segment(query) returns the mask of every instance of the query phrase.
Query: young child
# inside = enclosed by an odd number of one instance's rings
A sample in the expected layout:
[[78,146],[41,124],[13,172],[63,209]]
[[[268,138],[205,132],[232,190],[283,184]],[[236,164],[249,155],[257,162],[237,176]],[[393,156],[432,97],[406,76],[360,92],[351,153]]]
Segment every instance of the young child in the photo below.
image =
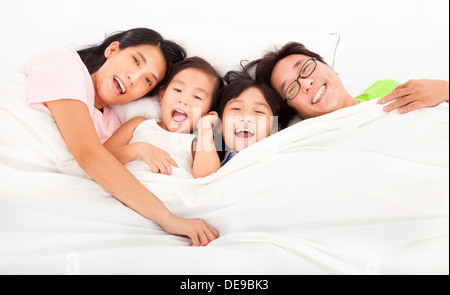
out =
[[[224,145],[219,153],[215,153],[215,157],[209,161],[210,165],[209,169],[216,171],[234,157],[237,153],[287,126],[291,111],[279,98],[276,92],[270,87],[263,82],[259,82],[253,79],[245,72],[239,72],[231,71],[225,77],[227,86],[223,88],[219,96],[219,100],[216,108],[222,121],[222,132]],[[201,124],[207,128],[210,122],[205,118],[207,124]]]
[[208,117],[204,120],[216,121],[217,113],[210,111],[223,84],[221,77],[209,63],[198,57],[192,57],[176,64],[169,76],[166,84],[160,89],[159,96],[161,107],[162,121],[140,117],[135,118],[124,124],[110,140],[104,146],[124,164],[128,163],[136,159],[142,160],[151,168],[152,172],[170,175],[175,171],[177,175],[184,177],[201,177],[205,175],[203,171],[208,166],[203,164],[205,155],[208,156],[208,152],[201,147],[204,133],[199,132],[197,139],[193,132],[201,117]]

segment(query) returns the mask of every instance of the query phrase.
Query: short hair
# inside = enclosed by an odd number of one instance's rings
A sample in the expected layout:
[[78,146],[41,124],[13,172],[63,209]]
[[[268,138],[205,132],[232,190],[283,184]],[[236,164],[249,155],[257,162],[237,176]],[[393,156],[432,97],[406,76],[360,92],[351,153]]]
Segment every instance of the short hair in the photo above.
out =
[[264,82],[269,85],[271,85],[271,80],[273,71],[276,65],[283,59],[291,55],[299,54],[315,58],[322,63],[326,64],[323,58],[318,54],[307,49],[303,44],[295,42],[290,42],[278,50],[270,51],[262,58],[251,62],[250,66],[256,67],[255,74],[256,79]]

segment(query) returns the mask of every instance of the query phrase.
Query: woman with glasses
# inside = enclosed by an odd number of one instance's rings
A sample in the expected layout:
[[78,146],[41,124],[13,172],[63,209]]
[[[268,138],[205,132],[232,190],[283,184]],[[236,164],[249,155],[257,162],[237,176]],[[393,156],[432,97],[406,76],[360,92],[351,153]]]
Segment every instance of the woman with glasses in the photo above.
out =
[[444,101],[449,101],[449,81],[435,80],[413,80],[401,85],[397,82],[390,80],[379,81],[373,85],[361,95],[357,97],[353,97],[348,93],[338,75],[331,67],[327,65],[320,55],[310,51],[302,44],[291,42],[284,46],[281,50],[268,53],[264,58],[252,62],[249,67],[256,66],[256,79],[262,80],[271,85],[290,107],[296,110],[299,116],[303,119],[313,118],[322,115],[372,99],[383,98],[378,102],[384,104],[396,100],[383,109],[388,112],[397,109],[401,113],[406,113],[418,108],[435,106]]

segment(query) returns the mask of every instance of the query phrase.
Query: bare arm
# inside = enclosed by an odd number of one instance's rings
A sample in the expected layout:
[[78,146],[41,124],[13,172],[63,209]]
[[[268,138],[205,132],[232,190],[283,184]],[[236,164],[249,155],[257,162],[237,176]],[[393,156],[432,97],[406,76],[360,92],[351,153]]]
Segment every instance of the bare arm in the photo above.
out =
[[163,203],[150,192],[103,146],[98,138],[95,128],[86,105],[80,101],[72,100],[57,100],[46,104],[51,112],[69,149],[80,166],[100,185],[118,200],[143,216],[155,222],[171,233],[189,236],[192,240],[194,245],[206,245],[217,237],[217,231],[202,221],[185,219],[175,216],[165,207]]
[[216,112],[212,112],[200,120],[198,128],[199,132],[197,141],[194,144],[194,153],[193,174],[195,178],[201,178],[206,177],[216,172],[220,169],[220,159],[217,152],[214,141],[213,132],[215,126],[218,120],[218,116]]
[[134,160],[138,155],[137,150],[129,147],[133,145],[130,145],[129,143],[137,126],[141,123],[147,119],[140,117],[132,119],[121,126],[113,136],[107,141],[103,144],[121,163],[125,164]]
[[119,129],[104,145],[121,163],[125,164],[135,160],[138,156],[147,163],[151,169],[153,173],[158,173],[172,175],[172,166],[177,167],[178,166],[168,153],[150,144],[143,142],[129,143],[137,126],[147,119],[143,117],[137,117],[122,125]]

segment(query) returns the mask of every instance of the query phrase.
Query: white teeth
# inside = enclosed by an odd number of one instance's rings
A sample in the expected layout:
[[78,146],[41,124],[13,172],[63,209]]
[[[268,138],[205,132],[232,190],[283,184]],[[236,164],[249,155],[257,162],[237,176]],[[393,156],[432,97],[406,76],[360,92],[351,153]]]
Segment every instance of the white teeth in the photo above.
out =
[[237,131],[236,129],[236,134],[240,133],[241,132],[247,132],[251,134],[252,135],[256,134],[255,133],[254,131],[247,129],[238,129]]
[[313,104],[317,103],[320,98],[324,92],[326,88],[326,85],[325,85],[323,86],[322,86],[316,94],[312,101],[312,105]]
[[121,89],[121,94],[124,94],[126,91],[126,89],[122,82],[120,81],[118,77],[115,76],[114,78],[118,83]]

